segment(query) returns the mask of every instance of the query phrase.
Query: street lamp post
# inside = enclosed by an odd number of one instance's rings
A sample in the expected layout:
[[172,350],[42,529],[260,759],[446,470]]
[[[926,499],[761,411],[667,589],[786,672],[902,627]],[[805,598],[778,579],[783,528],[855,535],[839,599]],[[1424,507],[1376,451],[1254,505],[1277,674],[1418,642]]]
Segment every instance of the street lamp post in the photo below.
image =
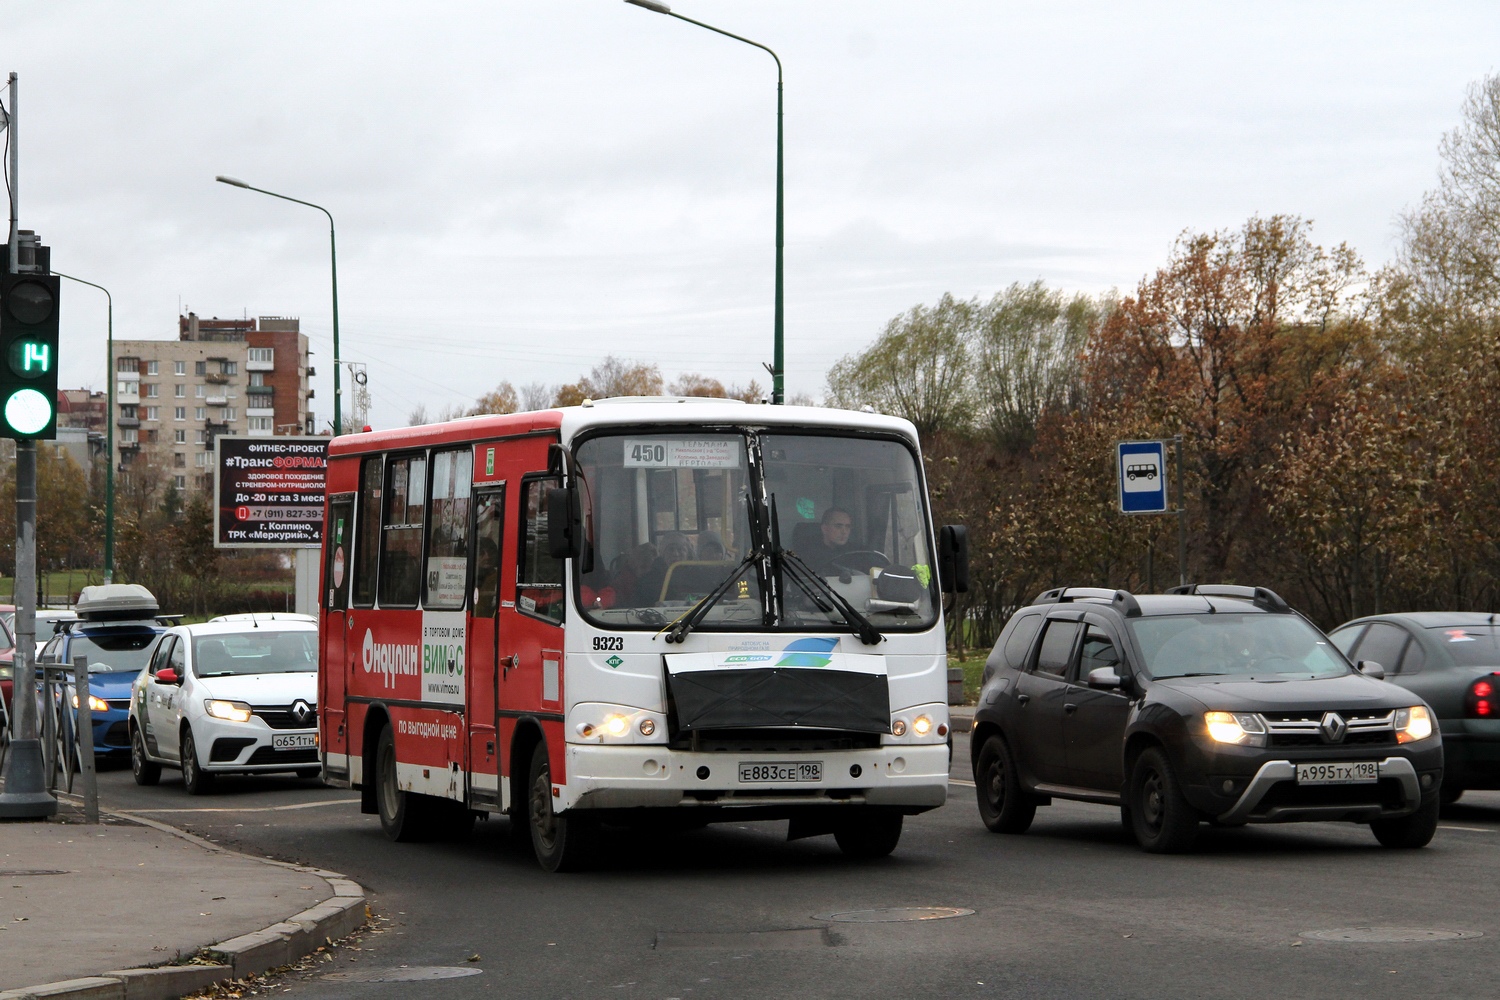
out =
[[776,222],[775,291],[774,316],[774,353],[772,369],[772,403],[778,405],[784,403],[784,324],[783,291],[784,217],[783,178],[783,89],[782,66],[776,53],[765,45],[674,12],[665,4],[650,0],[624,0],[630,4],[684,21],[766,51],[776,62],[778,76],[777,85]]
[[108,388],[106,418],[106,444],[107,456],[105,492],[106,496],[103,579],[105,584],[113,583],[114,555],[114,471],[115,463],[114,438],[115,380],[112,326],[112,296],[108,289],[89,281],[54,271],[57,276],[101,290],[106,295],[108,308],[107,337],[107,371]]
[[333,425],[334,437],[342,434],[341,410],[340,355],[336,261],[336,243],[334,223],[331,213],[320,205],[255,187],[235,178],[219,175],[216,181],[232,186],[249,190],[317,209],[326,215],[330,224],[330,238],[332,285],[333,369],[334,393],[334,410]]

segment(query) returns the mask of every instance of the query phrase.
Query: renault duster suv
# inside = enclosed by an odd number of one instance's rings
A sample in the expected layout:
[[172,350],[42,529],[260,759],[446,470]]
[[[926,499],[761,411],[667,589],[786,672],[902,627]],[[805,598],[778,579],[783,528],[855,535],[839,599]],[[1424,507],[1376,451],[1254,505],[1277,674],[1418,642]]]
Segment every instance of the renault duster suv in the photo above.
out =
[[1157,596],[1079,587],[1047,591],[1012,617],[987,660],[970,743],[980,814],[992,832],[1018,834],[1030,827],[1036,808],[1058,798],[1118,806],[1123,823],[1146,851],[1163,853],[1189,850],[1203,820],[1223,825],[1311,820],[1367,822],[1383,846],[1413,848],[1427,845],[1436,830],[1442,774],[1442,744],[1429,708],[1409,692],[1378,679],[1379,667],[1351,664],[1322,633],[1268,589],[1224,586],[1187,586]]

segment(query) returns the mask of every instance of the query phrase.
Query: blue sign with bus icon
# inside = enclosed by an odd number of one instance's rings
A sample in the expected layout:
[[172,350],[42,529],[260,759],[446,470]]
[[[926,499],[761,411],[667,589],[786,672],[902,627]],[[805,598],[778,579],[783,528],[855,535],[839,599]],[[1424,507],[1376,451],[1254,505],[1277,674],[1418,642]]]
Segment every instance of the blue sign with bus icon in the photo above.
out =
[[1166,448],[1164,441],[1133,441],[1117,443],[1117,465],[1120,511],[1129,514],[1164,513],[1168,511],[1167,483],[1165,454]]

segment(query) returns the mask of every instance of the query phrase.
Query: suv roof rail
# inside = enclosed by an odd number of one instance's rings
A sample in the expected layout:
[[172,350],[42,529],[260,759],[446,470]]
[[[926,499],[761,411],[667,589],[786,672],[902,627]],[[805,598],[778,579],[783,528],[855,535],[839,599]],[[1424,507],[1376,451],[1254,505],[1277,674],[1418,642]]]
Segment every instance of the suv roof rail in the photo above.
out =
[[1069,603],[1079,600],[1094,600],[1107,601],[1126,617],[1136,617],[1142,614],[1140,606],[1134,595],[1124,590],[1113,590],[1105,588],[1079,587],[1060,587],[1043,592],[1036,597],[1032,604]]
[[1275,592],[1267,588],[1235,585],[1191,584],[1171,588],[1166,592],[1170,594],[1215,597],[1224,597],[1250,600],[1255,606],[1272,613],[1291,613],[1292,609],[1288,603]]

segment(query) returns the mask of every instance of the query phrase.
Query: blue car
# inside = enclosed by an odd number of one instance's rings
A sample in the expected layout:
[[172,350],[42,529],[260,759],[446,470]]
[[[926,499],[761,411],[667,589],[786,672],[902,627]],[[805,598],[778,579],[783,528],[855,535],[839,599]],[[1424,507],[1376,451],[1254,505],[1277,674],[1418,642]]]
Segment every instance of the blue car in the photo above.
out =
[[[88,662],[95,756],[99,759],[128,759],[131,753],[128,722],[132,685],[137,675],[146,667],[157,637],[166,631],[167,625],[157,618],[159,610],[155,598],[145,588],[134,585],[85,587],[77,606],[79,620],[70,622],[47,642],[40,656],[40,663],[72,663],[77,656],[85,656]],[[70,685],[65,696],[76,706],[76,693]]]

